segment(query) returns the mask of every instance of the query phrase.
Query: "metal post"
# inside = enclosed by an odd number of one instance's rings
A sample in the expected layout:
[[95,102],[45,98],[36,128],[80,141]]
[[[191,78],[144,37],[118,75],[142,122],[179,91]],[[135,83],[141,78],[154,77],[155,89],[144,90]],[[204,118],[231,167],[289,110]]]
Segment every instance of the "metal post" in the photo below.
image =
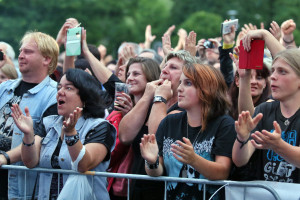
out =
[[58,196],[60,193],[60,173],[58,173]]
[[131,179],[127,178],[128,183],[127,190],[127,200],[131,199],[130,198],[130,180]]
[[27,173],[25,170],[24,175],[25,182],[24,187],[25,187],[24,190],[24,199],[26,199],[27,193],[26,189],[27,187],[27,181],[26,177]]

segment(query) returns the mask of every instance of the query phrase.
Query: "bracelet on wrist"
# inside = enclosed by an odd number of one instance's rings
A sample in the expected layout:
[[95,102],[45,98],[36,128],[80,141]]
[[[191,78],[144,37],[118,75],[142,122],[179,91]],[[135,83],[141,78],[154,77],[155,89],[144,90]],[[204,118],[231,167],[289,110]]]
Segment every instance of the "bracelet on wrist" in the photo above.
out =
[[5,157],[7,161],[7,165],[10,165],[10,158],[8,154],[4,151],[0,150],[0,154],[1,154]]
[[248,143],[250,137],[245,141],[241,141],[237,136],[236,139],[239,143],[241,143],[240,149],[246,144]]
[[286,41],[283,36],[282,39],[286,44],[290,44],[294,42],[294,38],[290,41]]
[[34,145],[35,141],[35,138],[32,143],[28,144],[23,141],[25,140],[22,140],[22,142],[24,146],[29,146],[27,147]]
[[153,103],[158,102],[162,102],[166,104],[167,102],[167,100],[161,96],[154,96]]
[[76,144],[79,140],[79,137],[78,132],[76,135],[68,136],[65,135],[65,141],[68,146],[72,146]]
[[158,154],[156,162],[154,164],[150,164],[147,160],[145,160],[145,164],[148,169],[157,169],[159,165],[159,156]]

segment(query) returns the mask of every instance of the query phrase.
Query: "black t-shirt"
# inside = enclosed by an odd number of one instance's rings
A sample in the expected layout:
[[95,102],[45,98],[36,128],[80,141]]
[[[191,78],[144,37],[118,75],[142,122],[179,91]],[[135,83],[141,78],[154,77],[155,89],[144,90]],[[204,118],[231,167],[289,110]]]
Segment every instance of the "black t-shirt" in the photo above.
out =
[[[185,111],[183,112],[167,116],[160,124],[157,131],[156,136],[159,149],[159,155],[163,156],[165,169],[164,170],[167,176],[176,177],[183,177],[183,171],[185,166],[174,157],[171,148],[171,144],[176,144],[176,140],[183,141],[182,137],[188,137],[193,145],[196,153],[207,160],[215,161],[215,156],[225,156],[231,158],[232,148],[236,135],[234,125],[234,121],[231,117],[226,115],[220,116],[208,122],[206,130],[199,132],[202,127],[187,127],[187,115]],[[198,191],[202,191],[202,185],[170,182],[167,187],[167,195],[168,199],[202,199],[203,194]],[[191,166],[187,165],[187,177],[193,178],[206,179],[203,175],[198,172]],[[207,189],[207,195],[211,195],[215,191],[216,187],[208,186]]]
[[[12,104],[18,104],[21,102],[23,94],[29,92],[27,91],[38,85],[37,83],[29,83],[22,81],[21,81],[19,85],[16,88],[14,92],[14,96],[0,109],[0,150],[8,151],[11,147],[11,142],[12,138],[13,128],[14,121],[11,115],[11,110]],[[49,115],[57,114],[57,107],[58,106],[54,105],[50,107],[44,112],[43,117],[45,117]]]
[[[274,132],[273,121],[277,121],[280,126],[282,131],[281,136],[283,140],[293,146],[299,146],[299,137],[300,125],[299,121],[300,113],[300,109],[291,117],[287,120],[282,114],[280,108],[280,101],[264,102],[256,108],[254,115],[255,116],[259,113],[263,113],[263,118],[252,132],[266,130],[272,132]],[[260,180],[295,183],[300,183],[299,171],[300,170],[293,165],[289,163],[275,152],[272,150],[257,150],[253,156],[257,156],[257,171],[257,178]]]

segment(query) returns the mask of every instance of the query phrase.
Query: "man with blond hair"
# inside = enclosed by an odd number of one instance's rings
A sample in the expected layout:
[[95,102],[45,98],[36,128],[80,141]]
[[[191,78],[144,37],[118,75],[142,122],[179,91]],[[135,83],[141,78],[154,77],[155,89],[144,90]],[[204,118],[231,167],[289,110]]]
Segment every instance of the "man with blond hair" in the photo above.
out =
[[[28,107],[35,126],[40,122],[43,117],[57,113],[56,102],[56,92],[57,83],[50,78],[49,75],[54,72],[57,65],[58,56],[59,52],[59,48],[55,40],[49,35],[39,32],[27,32],[24,36],[21,41],[20,53],[18,59],[20,71],[22,75],[22,78],[14,80],[8,80],[0,85],[0,147],[3,148],[0,152],[0,166],[12,163],[19,166],[24,164],[21,162],[15,162],[21,159],[21,145],[30,146],[35,143],[33,142],[29,144],[23,142],[23,133],[17,128],[11,115],[11,108],[12,104],[19,104],[19,105],[24,113],[25,106]],[[8,199],[24,199],[24,195],[26,192],[26,199],[31,199],[36,185],[36,173],[32,172],[27,172],[26,177],[23,171],[10,170],[8,174]],[[0,190],[7,190],[6,185],[0,185]],[[5,179],[2,175],[0,179]],[[26,179],[26,188],[24,187],[25,183]]]

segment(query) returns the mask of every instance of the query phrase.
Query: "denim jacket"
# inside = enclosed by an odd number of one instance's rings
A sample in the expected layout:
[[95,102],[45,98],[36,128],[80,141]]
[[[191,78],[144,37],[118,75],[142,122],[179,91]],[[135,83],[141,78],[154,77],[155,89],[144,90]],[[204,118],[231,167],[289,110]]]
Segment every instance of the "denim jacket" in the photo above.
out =
[[[48,108],[56,103],[57,83],[47,76],[43,81],[31,89],[26,93],[23,94],[21,101],[19,105],[23,113],[26,106],[29,108],[30,114],[34,122],[40,121],[43,114]],[[31,199],[36,179],[36,173],[31,172],[27,172],[26,179],[26,192],[24,189],[25,186],[24,171],[10,170],[8,174],[8,195],[9,199],[24,199],[25,192],[28,199]],[[3,82],[0,86],[0,109],[14,96],[14,91],[20,83],[22,79],[15,80],[10,80]],[[12,144],[12,149],[20,145],[23,138],[23,134],[15,124],[13,129]],[[24,165],[23,162],[18,162],[14,165]]]
[[[58,143],[62,128],[63,116],[53,116],[44,117],[43,121],[47,134],[45,138],[42,141],[41,149],[40,154],[39,167],[46,168],[52,168],[51,163],[51,158],[55,150]],[[87,133],[98,125],[106,120],[99,118],[91,118],[85,119],[82,117],[80,117],[77,122],[75,128],[79,135],[81,143],[85,143],[85,138]],[[105,200],[110,198],[109,197],[106,187],[107,187],[107,182],[106,177],[95,176],[93,182],[91,176],[88,176],[88,180],[95,194],[96,199],[101,199]],[[39,200],[48,200],[49,198],[50,189],[52,177],[52,173],[40,173],[39,183],[40,181],[39,190]],[[61,169],[65,169],[72,170],[71,163],[72,160],[68,150],[68,146],[66,144],[63,140],[59,154],[59,164]],[[110,160],[102,162],[91,171],[101,172],[105,172],[109,165]],[[111,124],[112,131],[111,133],[115,142],[116,138],[116,132],[115,128]],[[68,174],[63,174],[63,183],[65,183],[68,177]],[[114,149],[115,143],[110,150],[111,151]]]

